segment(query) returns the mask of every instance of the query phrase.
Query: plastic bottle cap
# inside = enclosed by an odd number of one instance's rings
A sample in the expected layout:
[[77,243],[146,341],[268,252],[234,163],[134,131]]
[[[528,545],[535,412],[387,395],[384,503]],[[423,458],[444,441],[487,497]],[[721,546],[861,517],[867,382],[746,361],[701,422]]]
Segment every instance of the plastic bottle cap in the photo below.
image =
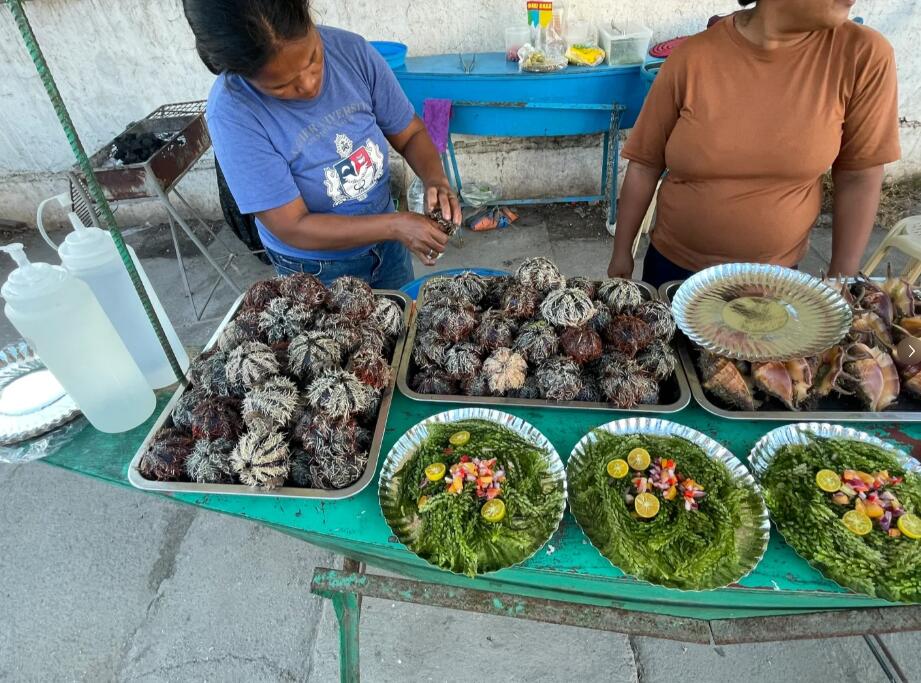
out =
[[103,265],[112,259],[116,254],[115,247],[110,235],[106,231],[93,227],[87,227],[75,212],[69,212],[68,217],[74,228],[73,232],[69,233],[62,244],[58,247],[58,252],[65,267],[72,272],[79,273]]
[[39,298],[58,288],[71,277],[64,268],[44,263],[31,263],[27,257],[22,243],[12,243],[8,245],[0,245],[0,249],[10,255],[17,264],[17,268],[10,273],[7,280],[0,289],[0,293],[7,301]]

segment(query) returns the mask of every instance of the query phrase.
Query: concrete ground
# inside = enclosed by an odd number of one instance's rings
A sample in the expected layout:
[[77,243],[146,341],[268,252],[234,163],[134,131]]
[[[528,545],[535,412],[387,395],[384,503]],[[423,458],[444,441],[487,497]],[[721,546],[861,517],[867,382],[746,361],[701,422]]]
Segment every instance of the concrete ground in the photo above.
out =
[[[308,593],[313,567],[334,562],[328,553],[258,525],[178,505],[158,497],[102,484],[39,464],[0,467],[0,681],[86,680],[91,681],[333,681],[337,675],[337,634],[331,606]],[[856,681],[874,683],[887,680],[862,638],[710,648],[367,599],[362,618],[362,672],[367,681],[560,680],[669,682],[674,681]],[[476,266],[510,269],[528,255],[548,255],[567,273],[603,277],[611,244],[596,209],[556,207],[524,210],[521,221],[510,229],[482,234],[463,233],[453,243],[438,267]],[[234,297],[226,286],[219,287],[202,323],[193,319],[177,273],[167,232],[161,225],[126,231],[184,342],[201,346]],[[883,638],[909,680],[921,680],[921,640],[916,633]],[[829,256],[830,230],[818,229],[804,268],[816,273]],[[240,285],[271,275],[271,270],[249,255],[236,259]],[[3,236],[5,242],[25,240],[33,260],[51,260],[51,250],[34,234]],[[193,288],[206,291],[214,276],[190,250]],[[17,337],[5,319],[0,319],[0,343]],[[241,252],[242,248],[227,231],[221,237]],[[0,281],[5,280],[9,264],[0,260]],[[468,658],[454,655],[459,646],[472,655]],[[211,249],[220,257],[223,247],[215,242]]]

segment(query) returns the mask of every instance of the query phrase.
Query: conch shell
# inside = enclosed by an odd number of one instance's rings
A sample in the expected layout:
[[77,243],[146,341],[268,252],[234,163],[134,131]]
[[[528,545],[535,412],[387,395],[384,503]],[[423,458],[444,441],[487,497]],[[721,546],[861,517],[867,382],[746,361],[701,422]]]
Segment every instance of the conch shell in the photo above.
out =
[[823,398],[831,394],[833,390],[841,391],[837,383],[841,380],[845,359],[845,349],[841,346],[834,346],[823,353],[820,359],[819,366],[815,376],[814,393],[816,397]]
[[921,399],[921,363],[901,369],[901,385],[905,392],[913,397]]
[[705,352],[700,355],[699,363],[704,381],[702,385],[704,389],[710,392],[729,405],[748,411],[756,410],[760,404],[754,397],[750,383],[737,366],[729,359]]
[[882,283],[880,287],[890,297],[896,318],[903,318],[915,316],[916,311],[916,303],[913,291],[910,283],[904,279],[893,275],[890,263],[887,267],[887,279]]
[[887,328],[891,326],[894,318],[894,307],[893,302],[888,293],[861,273],[859,282],[855,285],[856,293],[856,307],[864,311],[870,311],[879,316]]
[[790,410],[795,410],[793,381],[784,363],[780,362],[763,362],[752,364],[752,376],[756,387],[783,402]]
[[878,343],[888,348],[893,347],[893,339],[891,329],[879,314],[869,310],[855,311],[849,337],[855,342],[870,346]]
[[844,380],[862,400],[867,410],[874,412],[884,411],[898,399],[901,386],[897,369],[890,355],[884,351],[856,342],[847,351],[847,357],[844,367]]

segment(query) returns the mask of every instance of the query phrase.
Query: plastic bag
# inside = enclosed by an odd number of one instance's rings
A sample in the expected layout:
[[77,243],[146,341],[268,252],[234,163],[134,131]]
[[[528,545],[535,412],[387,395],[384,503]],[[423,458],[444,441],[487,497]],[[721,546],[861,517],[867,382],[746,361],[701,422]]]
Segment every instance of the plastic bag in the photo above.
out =
[[54,430],[29,440],[10,445],[0,446],[0,463],[19,464],[50,456],[67,446],[89,424],[85,417],[79,415],[72,421]]
[[565,44],[561,41],[548,41],[545,48],[541,49],[530,44],[523,45],[519,52],[519,72],[539,73],[553,72],[565,69],[568,65],[568,60],[565,53]]
[[605,55],[605,51],[595,45],[587,44],[578,44],[570,46],[565,53],[570,65],[595,67],[599,65],[604,61]]

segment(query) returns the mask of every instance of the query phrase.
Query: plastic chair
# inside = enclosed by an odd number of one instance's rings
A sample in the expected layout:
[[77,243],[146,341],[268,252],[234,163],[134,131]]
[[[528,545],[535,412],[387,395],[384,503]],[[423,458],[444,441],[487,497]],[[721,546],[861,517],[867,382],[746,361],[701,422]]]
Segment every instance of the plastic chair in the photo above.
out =
[[916,215],[901,220],[891,229],[880,245],[865,264],[861,271],[869,275],[875,270],[886,257],[890,249],[896,249],[909,257],[909,262],[903,274],[904,279],[913,284],[921,277],[921,215]]
[[466,272],[472,272],[482,276],[504,276],[510,274],[506,271],[482,268],[469,268],[465,269],[451,269],[434,272],[419,278],[403,286],[400,291],[406,294],[415,300],[423,284],[428,280],[434,277],[445,276],[454,276]]

